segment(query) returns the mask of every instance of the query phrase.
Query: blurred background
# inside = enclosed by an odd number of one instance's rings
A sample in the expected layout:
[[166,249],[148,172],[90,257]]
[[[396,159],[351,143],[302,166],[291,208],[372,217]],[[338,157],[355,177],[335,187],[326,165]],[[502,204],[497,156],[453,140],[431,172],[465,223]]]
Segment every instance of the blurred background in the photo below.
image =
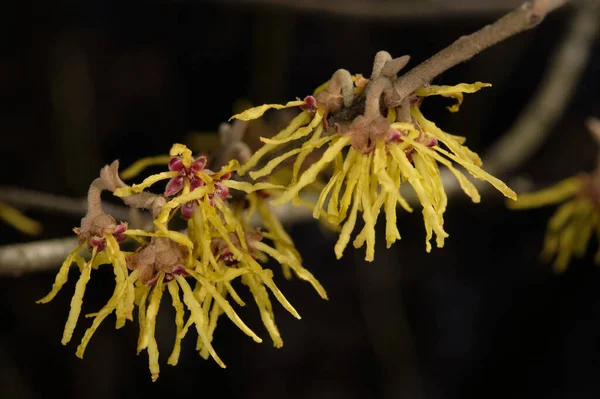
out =
[[[340,262],[333,255],[334,236],[326,233],[312,220],[288,226],[307,266],[328,290],[330,301],[322,301],[308,284],[276,277],[278,284],[303,317],[299,322],[277,305],[275,314],[285,345],[277,351],[268,340],[257,345],[223,317],[213,343],[228,367],[223,371],[214,362],[201,359],[193,349],[194,339],[185,340],[179,366],[165,365],[174,334],[172,307],[163,302],[156,332],[161,350],[161,378],[151,383],[145,352],[136,357],[137,322],[116,331],[108,319],[96,333],[82,361],[74,353],[86,323],[78,324],[73,341],[66,347],[59,344],[76,278],[47,306],[33,303],[49,291],[57,269],[0,278],[0,398],[96,398],[214,396],[221,398],[506,398],[600,398],[600,271],[592,260],[597,244],[594,238],[586,258],[573,260],[565,274],[557,275],[539,259],[546,223],[555,207],[526,211],[508,211],[500,194],[488,191],[476,206],[464,194],[451,197],[444,221],[450,235],[444,248],[425,253],[421,213],[403,214],[398,223],[402,240],[386,251],[381,233],[374,263],[366,263],[363,250],[348,249]],[[19,2],[5,18],[0,71],[1,186],[24,188],[81,199],[102,166],[118,158],[124,166],[141,157],[166,153],[173,142],[194,142],[193,132],[215,132],[240,101],[280,103],[309,94],[339,67],[369,76],[374,53],[387,49],[393,56],[412,55],[411,68],[460,36],[476,30],[518,5],[519,1],[301,1],[99,1]],[[437,78],[435,84],[483,81],[494,85],[466,98],[459,114],[446,112],[447,99],[426,99],[423,112],[447,132],[467,136],[469,148],[483,154],[512,125],[538,88],[555,52],[568,31],[575,9],[566,8],[550,15],[539,27],[499,44]],[[589,46],[589,55],[572,97],[566,96],[563,112],[538,150],[517,170],[501,178],[518,188],[538,189],[595,166],[598,148],[583,125],[588,116],[600,117],[600,40]],[[28,208],[26,213],[44,225],[40,240],[69,236],[81,217]],[[85,295],[84,314],[100,308],[113,291],[111,270],[96,271]],[[33,240],[0,222],[0,246]],[[251,307],[239,311],[251,328],[266,337],[257,312]]]

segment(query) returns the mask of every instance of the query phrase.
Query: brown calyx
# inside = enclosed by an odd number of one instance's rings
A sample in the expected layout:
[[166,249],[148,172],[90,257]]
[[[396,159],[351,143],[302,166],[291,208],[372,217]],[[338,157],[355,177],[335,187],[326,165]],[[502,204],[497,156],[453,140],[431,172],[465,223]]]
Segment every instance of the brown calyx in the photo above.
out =
[[140,281],[147,285],[152,285],[156,282],[159,272],[164,272],[166,281],[171,280],[175,274],[185,274],[185,265],[188,254],[188,249],[184,246],[175,242],[169,238],[165,237],[154,237],[149,245],[137,249],[135,253],[126,257],[127,267],[131,270],[140,269]]
[[384,142],[388,142],[396,140],[400,138],[400,134],[397,130],[393,129],[387,119],[380,115],[373,117],[363,115],[359,115],[350,125],[347,131],[343,133],[351,136],[351,143],[354,149],[366,154],[372,151],[375,147],[377,140],[383,140]]
[[330,92],[328,90],[324,90],[316,95],[315,98],[318,108],[325,109],[327,114],[334,114],[338,112],[344,104],[343,96],[340,93]]

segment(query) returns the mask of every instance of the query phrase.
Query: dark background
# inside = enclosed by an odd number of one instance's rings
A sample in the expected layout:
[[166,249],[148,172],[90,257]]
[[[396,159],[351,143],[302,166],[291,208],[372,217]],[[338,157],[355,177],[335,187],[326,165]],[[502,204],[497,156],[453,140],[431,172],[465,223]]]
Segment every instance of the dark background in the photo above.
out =
[[[278,279],[281,288],[304,318],[298,322],[276,304],[276,319],[286,345],[278,351],[267,341],[255,345],[223,316],[214,345],[229,368],[222,370],[212,361],[203,361],[193,349],[194,339],[185,340],[179,366],[165,365],[174,332],[170,304],[163,304],[157,330],[162,362],[159,381],[151,383],[145,352],[136,357],[137,322],[117,331],[108,319],[95,335],[82,361],[73,354],[85,327],[80,323],[68,347],[59,344],[74,284],[73,277],[51,304],[37,305],[33,302],[48,292],[55,277],[52,271],[16,278],[0,277],[0,398],[218,397],[223,398],[600,398],[600,269],[593,263],[594,239],[587,257],[572,261],[566,273],[557,276],[539,258],[546,222],[555,208],[516,212],[507,210],[499,193],[488,193],[477,206],[460,196],[451,198],[446,216],[447,246],[425,254],[423,222],[418,212],[398,218],[402,240],[386,251],[379,235],[375,263],[363,262],[364,250],[348,249],[340,262],[333,255],[334,236],[325,234],[312,220],[289,227],[307,266],[328,290],[330,301],[321,301],[308,284]],[[260,6],[182,1],[136,2],[87,1],[79,4],[63,2],[23,2],[15,14],[5,14],[0,71],[1,183],[80,198],[103,165],[119,158],[126,165],[143,156],[165,153],[173,142],[184,140],[191,131],[213,131],[230,116],[236,100],[279,103],[308,94],[340,67],[369,76],[374,53],[384,48],[394,56],[410,53],[412,67],[456,39],[494,20],[499,14],[452,15],[413,19],[352,17]],[[446,113],[447,100],[427,99],[423,112],[447,131],[467,136],[469,147],[481,153],[510,127],[535,90],[549,57],[565,32],[570,10],[562,10],[548,17],[539,27],[500,44],[437,78],[437,84],[482,81],[495,85],[467,97],[459,114]],[[573,98],[542,148],[513,176],[503,176],[510,185],[516,176],[526,176],[539,188],[594,166],[597,148],[584,128],[585,117],[600,116],[600,46],[597,40],[590,62]],[[112,290],[112,272],[102,269],[94,275],[86,293],[84,313],[101,307]],[[32,211],[27,213],[44,224],[42,239],[67,236],[78,219]],[[251,306],[239,314],[260,336],[268,337]],[[0,223],[1,244],[23,242],[29,239]]]

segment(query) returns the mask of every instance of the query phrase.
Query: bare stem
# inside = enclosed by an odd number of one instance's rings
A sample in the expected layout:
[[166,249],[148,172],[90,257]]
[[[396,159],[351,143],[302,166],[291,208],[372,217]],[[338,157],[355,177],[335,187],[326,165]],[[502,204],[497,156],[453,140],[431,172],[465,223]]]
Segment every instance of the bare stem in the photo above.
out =
[[532,3],[528,2],[491,24],[486,26],[474,33],[460,38],[447,47],[397,79],[392,90],[388,90],[385,96],[385,101],[388,108],[396,107],[400,105],[403,99],[407,97],[416,90],[428,83],[440,74],[458,64],[468,60],[482,51],[516,34],[534,27],[550,12],[567,2],[569,0],[537,0]]
[[[570,26],[562,41],[557,47],[541,80],[539,88],[514,124],[483,156],[483,168],[493,175],[502,176],[512,172],[530,158],[541,146],[557,121],[568,106],[587,64],[596,38],[600,32],[599,3],[587,2],[578,6],[569,24]],[[443,173],[442,177],[447,194],[451,196],[461,191],[460,186],[450,173]],[[490,186],[478,180],[474,182],[481,191],[487,190]]]

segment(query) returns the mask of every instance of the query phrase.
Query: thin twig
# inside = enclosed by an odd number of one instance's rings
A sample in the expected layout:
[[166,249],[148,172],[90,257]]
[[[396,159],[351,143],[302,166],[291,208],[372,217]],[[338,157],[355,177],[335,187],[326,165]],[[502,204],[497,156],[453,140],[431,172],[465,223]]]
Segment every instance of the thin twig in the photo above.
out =
[[[541,22],[546,15],[570,0],[536,0],[532,3],[528,2],[491,24],[486,26],[472,34],[463,36],[450,45],[395,80],[394,85],[384,93],[385,101],[381,101],[381,110],[400,106],[403,100],[419,88],[427,84],[440,74],[462,62],[466,61],[487,48],[523,31],[534,27]],[[332,126],[336,123],[342,124],[353,120],[359,115],[363,115],[365,108],[365,96],[363,95],[354,101],[352,106],[343,108],[337,113],[329,117],[328,122]]]
[[395,81],[393,89],[389,90],[385,96],[387,108],[398,107],[403,100],[416,90],[428,83],[440,74],[458,64],[468,60],[482,51],[512,36],[536,26],[550,12],[566,3],[569,0],[536,0],[532,3],[525,3],[520,7],[491,24],[486,26],[472,34],[463,36],[444,49],[400,77]]
[[18,244],[6,245],[0,248],[0,275],[17,277],[25,274],[49,270],[56,270],[67,256],[78,244],[78,238],[74,235],[69,237]]
[[[542,78],[539,88],[525,109],[513,125],[483,156],[483,168],[492,175],[499,176],[505,175],[515,170],[533,155],[543,143],[558,119],[568,105],[587,64],[593,44],[600,30],[600,8],[597,2],[587,2],[578,6],[572,17],[569,29],[562,42],[557,48],[549,63],[549,67]],[[442,176],[445,188],[449,196],[460,191],[460,186],[451,174],[445,169]],[[488,190],[490,186],[478,180],[474,182],[480,190]]]
[[[44,240],[18,244],[5,245],[0,247],[0,276],[18,276],[29,273],[56,270],[67,256],[78,244],[77,238],[74,234],[72,237],[68,237],[48,240]],[[312,211],[304,207],[299,208],[293,207],[290,203],[282,206],[273,207],[272,211],[283,223],[290,224],[312,219]],[[250,220],[250,224],[254,226],[259,226],[261,222],[257,216]],[[82,256],[87,256],[88,252],[86,247],[82,251]],[[316,198],[304,198],[315,203]]]
[[[87,210],[87,198],[74,198],[56,195],[33,190],[15,187],[0,187],[0,201],[4,202],[22,210],[32,209],[38,211],[61,214],[80,218],[86,214]],[[129,208],[124,206],[102,203],[103,207],[106,213],[110,214],[118,220],[125,221],[129,220]]]

